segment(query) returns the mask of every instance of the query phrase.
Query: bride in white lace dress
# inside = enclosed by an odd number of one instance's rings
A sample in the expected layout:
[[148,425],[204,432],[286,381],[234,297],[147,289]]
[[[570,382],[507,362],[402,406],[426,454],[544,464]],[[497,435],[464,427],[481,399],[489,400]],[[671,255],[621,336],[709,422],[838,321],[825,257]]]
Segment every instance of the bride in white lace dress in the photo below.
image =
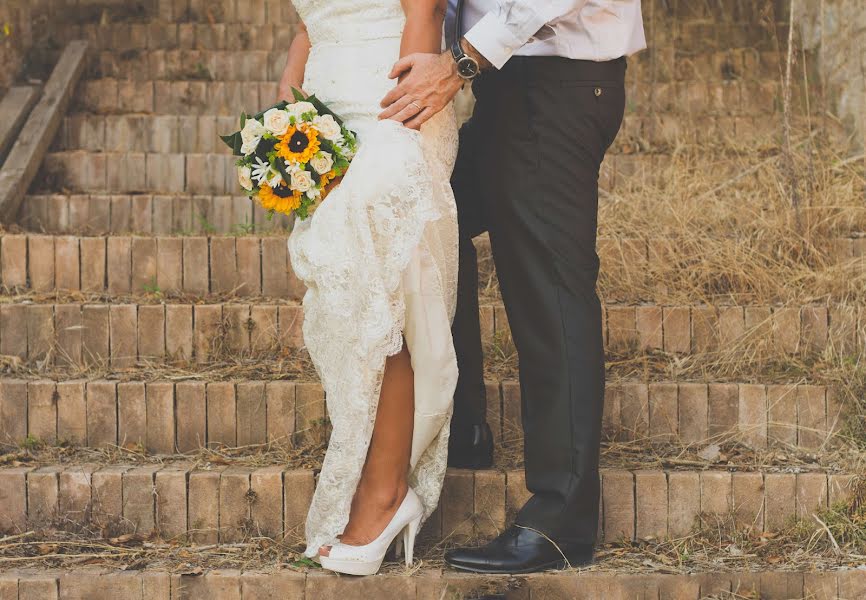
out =
[[376,573],[392,540],[405,541],[408,562],[417,529],[437,506],[446,467],[447,441],[457,369],[450,329],[455,306],[458,249],[456,208],[449,182],[457,150],[457,129],[453,109],[442,110],[417,132],[395,121],[379,121],[380,101],[397,82],[388,75],[399,56],[414,52],[437,52],[441,47],[443,0],[293,0],[304,26],[293,42],[279,93],[288,99],[292,85],[320,98],[358,134],[359,150],[345,178],[310,219],[297,224],[288,242],[293,268],[308,287],[304,300],[304,339],[324,386],[332,434],[306,524],[307,556],[317,557],[325,568],[352,574]]

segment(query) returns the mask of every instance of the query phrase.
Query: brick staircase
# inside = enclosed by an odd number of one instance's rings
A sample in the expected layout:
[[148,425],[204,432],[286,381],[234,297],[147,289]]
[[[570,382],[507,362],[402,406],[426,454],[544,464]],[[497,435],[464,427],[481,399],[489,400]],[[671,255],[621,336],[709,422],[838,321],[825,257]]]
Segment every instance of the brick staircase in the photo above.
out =
[[[235,548],[251,540],[274,540],[290,551],[300,540],[326,431],[324,395],[303,353],[301,286],[291,271],[286,248],[287,220],[270,220],[236,192],[233,161],[216,136],[234,128],[239,112],[271,103],[296,19],[287,0],[148,0],[135,2],[67,0],[55,6],[53,36],[58,43],[84,37],[95,47],[89,72],[13,228],[0,236],[0,442],[9,445],[0,467],[0,532],[13,536],[44,527],[115,536],[142,534],[187,558],[91,568],[34,560],[21,570],[0,565],[0,599],[104,599],[425,598],[479,598],[498,593],[513,599],[753,597],[772,599],[866,597],[864,571],[751,568],[720,560],[713,569],[679,569],[639,554],[642,545],[729,526],[773,535],[798,518],[815,530],[814,513],[853,496],[863,462],[840,460],[840,438],[850,407],[833,386],[799,377],[684,377],[675,369],[638,373],[618,365],[662,354],[684,364],[749,338],[767,344],[793,361],[810,352],[854,351],[866,344],[866,316],[858,302],[666,305],[647,298],[607,298],[604,309],[604,341],[612,359],[604,420],[600,562],[596,570],[505,579],[461,575],[441,568],[441,546],[492,537],[506,525],[527,496],[520,464],[520,401],[510,333],[484,239],[477,241],[484,262],[483,339],[493,368],[488,376],[489,419],[497,439],[497,469],[448,472],[440,508],[425,528],[425,563],[411,574],[392,564],[381,576],[356,581],[288,565],[294,558],[187,573],[184,560],[216,544]],[[678,142],[733,138],[742,144],[765,144],[778,131],[778,54],[750,3],[658,2],[645,2],[646,22],[656,50],[631,62],[627,121],[606,165],[603,186],[613,190],[622,180],[637,181]],[[641,265],[647,275],[676,252],[676,242],[647,234],[646,238],[603,237],[599,242],[603,282]],[[866,268],[866,238],[838,236],[820,241],[827,262]],[[615,557],[628,547],[642,567],[622,567]]]

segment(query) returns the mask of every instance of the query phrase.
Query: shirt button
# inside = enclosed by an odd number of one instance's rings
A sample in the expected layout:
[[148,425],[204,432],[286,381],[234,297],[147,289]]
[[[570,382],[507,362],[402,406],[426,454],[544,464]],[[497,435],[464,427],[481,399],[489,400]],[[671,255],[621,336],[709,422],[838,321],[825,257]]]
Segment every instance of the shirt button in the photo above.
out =
[[600,87],[596,87],[594,91],[596,97],[600,97],[601,96],[603,92],[601,88]]

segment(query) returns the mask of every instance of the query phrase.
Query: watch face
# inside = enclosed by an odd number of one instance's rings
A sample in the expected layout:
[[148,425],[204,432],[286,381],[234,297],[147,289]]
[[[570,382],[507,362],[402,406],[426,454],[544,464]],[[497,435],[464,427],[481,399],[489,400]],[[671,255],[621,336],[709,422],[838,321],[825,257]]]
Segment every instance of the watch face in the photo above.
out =
[[464,57],[458,62],[457,69],[458,67],[458,72],[461,77],[469,79],[475,77],[479,71],[478,63],[471,57]]

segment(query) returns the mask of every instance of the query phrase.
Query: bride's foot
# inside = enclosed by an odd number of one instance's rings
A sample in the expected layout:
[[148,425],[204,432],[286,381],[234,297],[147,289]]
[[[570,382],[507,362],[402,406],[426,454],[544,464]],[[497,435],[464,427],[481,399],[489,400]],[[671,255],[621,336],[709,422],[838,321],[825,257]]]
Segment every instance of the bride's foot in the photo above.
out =
[[[423,507],[419,498],[411,489],[407,489],[402,502],[379,534],[371,541],[362,545],[351,545],[340,541],[327,550],[327,554],[318,556],[322,568],[344,574],[363,576],[378,573],[389,547],[396,541],[398,545],[398,556],[402,547],[406,565],[412,565],[415,540],[423,518]],[[381,513],[381,505],[377,512]]]
[[[405,481],[388,489],[378,486],[365,485],[362,477],[352,502],[350,520],[340,538],[341,543],[350,546],[363,546],[369,544],[378,538],[391,521],[408,493],[408,485]],[[320,556],[329,556],[330,547],[322,547],[319,552]]]

